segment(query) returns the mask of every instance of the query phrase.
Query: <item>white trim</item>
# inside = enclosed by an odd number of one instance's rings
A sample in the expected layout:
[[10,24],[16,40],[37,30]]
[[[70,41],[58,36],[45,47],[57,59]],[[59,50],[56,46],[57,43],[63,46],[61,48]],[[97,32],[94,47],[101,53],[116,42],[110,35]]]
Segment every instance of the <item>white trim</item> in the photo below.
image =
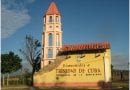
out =
[[105,53],[104,65],[105,73],[104,71],[105,75],[105,82],[110,82],[111,80],[111,72],[110,68],[111,70],[110,60],[108,59],[108,55],[109,54]]

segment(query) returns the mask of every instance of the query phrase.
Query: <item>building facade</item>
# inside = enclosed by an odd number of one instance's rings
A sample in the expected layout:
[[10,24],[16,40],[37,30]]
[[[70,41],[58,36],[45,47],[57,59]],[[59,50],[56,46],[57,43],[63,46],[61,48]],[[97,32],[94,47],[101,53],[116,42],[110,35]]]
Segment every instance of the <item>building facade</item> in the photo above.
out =
[[63,87],[110,87],[111,85],[111,54],[110,43],[106,42],[90,43],[79,44],[67,45],[63,45],[62,47],[62,39],[61,20],[61,16],[54,2],[52,2],[49,7],[43,18],[44,18],[44,31],[42,35],[42,56],[41,67],[42,69],[34,74],[34,86],[39,87],[54,87],[56,86]]
[[48,65],[42,69],[44,70],[37,72],[39,73],[35,73],[34,81],[34,85],[38,87],[43,87],[41,86],[48,87],[53,87],[57,86],[64,87],[110,87],[111,85],[111,54],[110,45],[108,42],[104,42],[102,43],[89,43],[81,44],[67,45],[63,45],[63,46],[58,53],[57,58],[57,60],[49,65]]
[[59,50],[62,46],[62,37],[61,22],[61,16],[59,11],[54,2],[52,2],[49,7],[43,18],[43,22],[44,20],[43,24],[44,30],[42,34],[42,57],[41,68],[42,68],[47,65],[53,62],[54,62],[54,61],[56,58],[56,56]]

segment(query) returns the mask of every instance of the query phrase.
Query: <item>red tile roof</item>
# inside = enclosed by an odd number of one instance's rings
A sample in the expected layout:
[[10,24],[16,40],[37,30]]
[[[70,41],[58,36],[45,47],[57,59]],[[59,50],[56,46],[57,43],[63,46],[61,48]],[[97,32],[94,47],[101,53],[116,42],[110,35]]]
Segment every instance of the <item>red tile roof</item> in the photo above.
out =
[[102,42],[100,43],[90,43],[80,44],[68,45],[64,45],[60,50],[60,52],[73,51],[86,50],[92,50],[105,49],[109,49],[110,47],[110,43],[106,42]]
[[56,8],[56,4],[53,2],[52,2],[49,7],[46,13],[44,14],[47,15],[52,15],[57,14],[55,15],[60,15],[60,14],[57,7]]

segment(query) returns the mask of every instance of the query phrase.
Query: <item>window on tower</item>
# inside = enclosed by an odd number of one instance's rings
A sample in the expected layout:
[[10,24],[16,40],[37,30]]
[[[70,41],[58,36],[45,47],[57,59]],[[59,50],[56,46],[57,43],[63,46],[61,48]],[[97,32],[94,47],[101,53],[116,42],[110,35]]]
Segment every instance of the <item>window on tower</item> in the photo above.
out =
[[46,18],[44,16],[44,24],[46,22]]
[[59,49],[56,49],[56,54],[58,54]]
[[59,34],[56,34],[56,46],[59,46]]
[[52,26],[49,26],[49,28],[52,28]]
[[56,26],[56,28],[59,28],[59,26]]
[[53,56],[52,49],[48,49],[48,58],[52,58]]
[[57,19],[54,21],[59,22],[59,17],[57,15],[55,19]]
[[53,22],[52,16],[49,17],[49,22]]
[[52,34],[51,32],[48,37],[49,39],[49,46],[52,46],[52,37],[53,39]]

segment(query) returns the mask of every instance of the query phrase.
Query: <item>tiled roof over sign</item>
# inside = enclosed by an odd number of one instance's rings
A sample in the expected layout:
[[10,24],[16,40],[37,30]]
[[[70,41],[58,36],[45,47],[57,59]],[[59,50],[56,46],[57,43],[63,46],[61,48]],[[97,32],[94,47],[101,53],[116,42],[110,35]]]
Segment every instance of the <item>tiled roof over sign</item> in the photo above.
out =
[[49,7],[46,13],[44,14],[47,15],[52,15],[57,14],[55,15],[60,15],[58,8],[57,8],[55,3],[53,2],[52,2]]
[[86,50],[92,50],[105,49],[109,49],[110,47],[110,43],[106,42],[102,42],[100,43],[91,43],[79,44],[69,45],[65,45],[61,48],[60,52],[73,51]]

